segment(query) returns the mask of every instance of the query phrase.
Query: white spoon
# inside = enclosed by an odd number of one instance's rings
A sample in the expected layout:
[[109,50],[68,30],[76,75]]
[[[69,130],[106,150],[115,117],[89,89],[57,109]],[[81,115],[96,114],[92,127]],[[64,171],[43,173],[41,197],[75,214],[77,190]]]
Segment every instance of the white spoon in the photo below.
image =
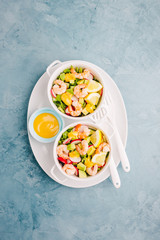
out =
[[112,157],[111,155],[111,157],[109,167],[110,168],[110,172],[113,184],[115,187],[116,188],[120,188],[121,184],[120,178],[118,172],[114,161]]

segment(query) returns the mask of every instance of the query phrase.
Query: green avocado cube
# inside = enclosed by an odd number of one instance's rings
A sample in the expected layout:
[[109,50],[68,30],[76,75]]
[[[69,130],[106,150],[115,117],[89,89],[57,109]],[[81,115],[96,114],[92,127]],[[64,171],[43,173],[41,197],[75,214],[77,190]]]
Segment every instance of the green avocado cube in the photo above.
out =
[[79,98],[79,102],[82,106],[84,102],[84,98]]
[[56,96],[56,101],[62,102],[61,101],[61,95],[60,94]]
[[65,79],[65,73],[61,73],[60,76],[60,78],[63,82]]
[[83,84],[85,80],[82,79],[82,80],[77,81],[78,86],[79,84]]
[[70,143],[72,144],[67,145],[67,150],[71,150],[72,151],[76,148],[74,143]]
[[86,166],[81,162],[77,164],[77,167],[79,170],[86,171]]
[[83,170],[79,170],[79,178],[86,178],[87,176],[86,172],[82,171]]
[[87,137],[83,140],[86,140],[89,144],[90,140],[90,137]]
[[87,152],[87,153],[89,156],[93,155],[93,154],[95,151],[96,150],[94,146],[91,146],[91,148],[90,146]]
[[67,89],[66,91],[72,94],[74,94],[73,89]]

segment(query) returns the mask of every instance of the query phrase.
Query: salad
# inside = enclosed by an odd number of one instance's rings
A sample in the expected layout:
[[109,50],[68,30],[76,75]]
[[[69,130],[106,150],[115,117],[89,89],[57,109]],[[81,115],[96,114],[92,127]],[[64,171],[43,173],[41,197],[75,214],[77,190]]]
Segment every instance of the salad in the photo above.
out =
[[77,177],[84,178],[95,175],[104,167],[107,162],[108,157],[111,149],[110,145],[108,141],[104,135],[99,129],[95,130],[85,125],[79,124],[74,127],[75,128],[70,128],[63,133],[59,141],[56,149],[57,155],[58,160],[61,165],[64,172],[69,175],[76,175]]
[[101,83],[97,80],[91,72],[90,70],[86,69],[79,68],[77,67],[75,68],[74,69],[72,65],[70,68],[66,69],[62,72],[61,73],[53,83],[51,90],[52,99],[54,103],[61,112],[74,117],[81,116],[85,116],[93,112],[97,107],[100,101],[103,91],[103,87]]

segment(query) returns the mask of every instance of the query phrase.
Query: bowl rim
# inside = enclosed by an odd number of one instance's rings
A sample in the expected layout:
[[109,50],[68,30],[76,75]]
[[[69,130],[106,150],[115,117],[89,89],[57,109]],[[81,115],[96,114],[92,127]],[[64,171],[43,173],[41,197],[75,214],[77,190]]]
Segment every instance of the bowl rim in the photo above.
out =
[[92,65],[90,65],[90,63],[84,61],[78,60],[72,60],[72,61],[64,63],[60,63],[60,65],[51,75],[48,82],[47,87],[47,93],[48,99],[51,105],[54,109],[56,111],[62,116],[71,120],[83,120],[88,117],[93,116],[100,108],[103,105],[105,96],[104,92],[106,92],[103,90],[103,94],[102,94],[100,102],[97,107],[94,111],[94,112],[89,114],[85,116],[77,117],[70,116],[66,114],[61,112],[53,102],[52,97],[50,92],[51,90],[51,86],[53,82],[56,78],[63,70],[72,65],[73,67],[77,67],[76,66],[85,68],[85,67],[89,69],[93,72],[94,75],[99,76],[97,77],[101,84],[102,84],[103,88],[104,89],[105,89],[105,86],[104,81],[101,75],[98,71],[94,69]]
[[[42,143],[50,143],[54,141],[59,133],[62,131],[64,123],[63,122],[62,118],[57,112],[50,108],[40,108],[33,112],[29,119],[28,124],[29,131],[33,138],[34,138],[38,141]],[[33,125],[35,118],[39,115],[43,113],[49,113],[53,115],[57,118],[59,124],[59,128],[58,132],[54,137],[50,138],[44,138],[39,136],[35,131]]]
[[[58,135],[55,141],[53,148],[53,155],[54,161],[56,165],[62,174],[66,177],[75,181],[81,181],[92,180],[93,178],[96,179],[96,177],[100,177],[98,176],[103,173],[109,166],[112,153],[112,147],[110,139],[105,131],[98,125],[94,123],[90,122],[75,122],[68,125],[64,128],[62,130]],[[101,170],[99,173],[93,176],[90,176],[86,178],[81,178],[74,176],[67,175],[62,169],[62,168],[57,158],[56,148],[58,144],[58,142],[63,133],[69,128],[76,126],[78,124],[83,124],[87,126],[95,128],[97,130],[99,129],[104,135],[107,139],[111,147],[111,150],[108,158],[107,163]]]

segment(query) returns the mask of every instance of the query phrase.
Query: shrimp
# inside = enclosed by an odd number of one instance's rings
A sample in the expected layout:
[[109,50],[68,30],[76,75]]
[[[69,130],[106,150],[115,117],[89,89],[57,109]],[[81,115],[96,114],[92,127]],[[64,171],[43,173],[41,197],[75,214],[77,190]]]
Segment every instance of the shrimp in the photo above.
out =
[[89,136],[90,132],[90,129],[88,127],[81,124],[79,124],[75,127],[75,131],[79,132],[78,133],[78,137],[81,139],[83,139]]
[[[73,101],[72,104],[73,105],[68,106],[68,111],[71,116],[79,116],[81,114],[82,110],[82,105],[76,100],[77,101]],[[75,110],[73,108],[74,106]]]
[[78,101],[78,98],[77,97],[73,95],[72,97],[72,101]]
[[108,143],[104,142],[103,143],[102,142],[96,150],[96,154],[98,154],[102,151],[107,153],[108,152],[111,150],[110,145]]
[[67,150],[67,145],[59,145],[56,150],[57,151],[57,155],[60,157],[64,158],[65,159],[69,159],[68,152],[69,154],[69,150]]
[[71,68],[71,73],[75,75],[76,78],[80,79],[87,78],[90,74],[90,70],[88,69],[83,69],[85,70],[81,73],[77,73],[74,68]]
[[54,83],[53,88],[52,88],[55,94],[61,94],[65,92],[66,92],[67,86],[63,81],[59,80],[55,80]]
[[77,174],[76,173],[76,168],[71,164],[65,164],[62,168],[62,169],[66,174],[71,175]]
[[97,174],[98,169],[98,165],[96,164],[97,165],[92,166],[94,167],[86,168],[87,173],[91,176],[93,176]]
[[84,139],[81,143],[82,145],[82,149],[77,145],[76,144],[76,149],[80,154],[81,155],[85,155],[87,153],[88,149],[88,142],[85,140]]
[[74,91],[74,95],[78,98],[83,98],[87,96],[88,94],[86,87],[86,84],[80,84],[76,86],[75,85]]

